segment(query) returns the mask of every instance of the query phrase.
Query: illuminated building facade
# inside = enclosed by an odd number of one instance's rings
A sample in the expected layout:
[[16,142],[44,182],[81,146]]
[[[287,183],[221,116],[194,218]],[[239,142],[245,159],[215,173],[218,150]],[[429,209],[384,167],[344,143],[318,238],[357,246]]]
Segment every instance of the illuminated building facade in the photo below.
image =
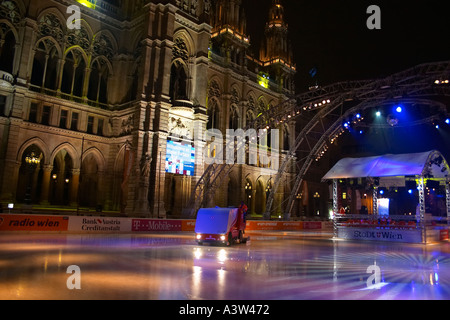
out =
[[[0,150],[0,200],[4,208],[8,202],[26,210],[75,209],[83,211],[95,208],[131,216],[178,217],[204,169],[203,154],[210,151],[204,137],[205,130],[214,128],[223,131],[241,128],[294,93],[295,67],[287,38],[287,26],[283,17],[283,7],[278,0],[273,2],[265,32],[266,37],[259,58],[250,53],[250,40],[246,32],[246,19],[240,0],[171,0],[149,1],[109,0],[0,0]],[[253,213],[264,213],[265,198],[276,170],[259,164],[235,166],[216,195],[215,206],[237,205],[245,199]],[[295,137],[295,123],[285,123],[279,127],[281,149],[287,150]],[[192,163],[182,157],[184,168],[175,168],[176,155],[167,153],[169,145],[172,153],[186,153],[191,156]],[[287,190],[292,172],[287,172],[276,202],[281,204]],[[80,20],[71,21],[75,13],[73,5],[80,10]],[[79,27],[68,26],[72,22],[79,22]]]

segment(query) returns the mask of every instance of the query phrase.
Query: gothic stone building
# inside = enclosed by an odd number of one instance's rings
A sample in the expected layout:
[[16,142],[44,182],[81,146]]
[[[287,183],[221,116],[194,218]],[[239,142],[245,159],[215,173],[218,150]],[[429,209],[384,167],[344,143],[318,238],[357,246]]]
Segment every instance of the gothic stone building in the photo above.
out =
[[[203,154],[212,152],[203,134],[207,129],[241,128],[294,93],[293,79],[295,70],[280,0],[273,0],[265,30],[260,30],[265,36],[258,55],[252,53],[250,39],[246,32],[246,20],[241,0],[38,0],[0,0],[0,200],[4,209],[7,203],[15,203],[15,209],[24,211],[85,210],[101,209],[112,214],[154,217],[179,217],[205,167]],[[244,199],[253,213],[261,214],[265,209],[265,199],[277,170],[259,163],[237,165],[224,180],[213,201],[218,206],[237,205]],[[190,149],[193,165],[175,169],[169,154],[169,145]],[[287,150],[295,137],[293,123],[286,123],[279,127],[280,147]],[[293,174],[288,171],[275,198],[279,212]]]

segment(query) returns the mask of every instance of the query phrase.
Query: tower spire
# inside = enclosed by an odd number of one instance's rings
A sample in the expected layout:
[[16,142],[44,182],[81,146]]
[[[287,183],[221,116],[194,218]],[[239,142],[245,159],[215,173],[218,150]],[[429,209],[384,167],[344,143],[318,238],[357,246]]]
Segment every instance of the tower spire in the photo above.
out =
[[269,19],[265,31],[265,40],[260,52],[260,59],[263,61],[269,61],[275,59],[283,59],[285,62],[292,63],[292,53],[288,39],[288,26],[284,19],[284,8],[281,3],[281,0],[272,0],[272,5],[269,12]]
[[242,0],[218,0],[215,5],[215,10],[212,23],[213,28],[213,32],[227,28],[241,35],[246,35],[246,28],[245,17],[242,6]]
[[284,19],[284,8],[281,4],[281,0],[272,0],[272,5],[269,14],[269,24],[279,24],[283,25],[285,24]]
[[271,79],[274,79],[280,86],[281,90],[293,91],[293,77],[296,72],[291,45],[288,38],[288,25],[285,20],[284,14],[285,12],[281,0],[272,0],[272,4],[269,13],[269,18],[265,28],[265,35],[260,52],[260,60],[270,71]]
[[245,66],[246,52],[251,43],[248,36],[246,33],[246,19],[243,7],[242,6],[242,0],[218,0],[214,2],[212,18],[211,19],[212,31],[210,48],[212,52],[222,57],[226,63],[232,62],[234,65]]

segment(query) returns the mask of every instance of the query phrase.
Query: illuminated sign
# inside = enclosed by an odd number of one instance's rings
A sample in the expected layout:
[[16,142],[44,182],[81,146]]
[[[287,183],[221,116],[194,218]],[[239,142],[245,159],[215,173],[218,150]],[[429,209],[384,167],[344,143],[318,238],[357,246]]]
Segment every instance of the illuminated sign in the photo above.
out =
[[389,214],[389,209],[390,199],[388,198],[379,198],[381,199],[377,199],[378,210],[378,214],[384,216],[388,216]]
[[180,175],[193,176],[195,168],[195,149],[191,143],[179,142],[168,140],[167,142],[166,157],[165,170],[167,173],[180,174]]
[[96,8],[97,0],[77,0],[77,2],[84,6],[89,8],[94,9]]
[[263,87],[267,89],[268,87],[269,89],[269,76],[268,76],[264,74],[260,75],[258,75],[258,84]]

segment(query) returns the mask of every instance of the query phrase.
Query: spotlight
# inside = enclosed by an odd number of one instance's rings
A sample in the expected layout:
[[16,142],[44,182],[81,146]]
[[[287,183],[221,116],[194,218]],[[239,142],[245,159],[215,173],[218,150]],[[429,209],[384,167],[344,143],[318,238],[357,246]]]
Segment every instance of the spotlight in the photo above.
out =
[[438,124],[434,127],[437,129],[439,129],[439,124]]
[[377,111],[376,114],[377,117],[380,117],[381,116],[381,112],[379,111]]
[[448,117],[445,121],[446,124],[450,124],[450,120]]
[[412,194],[413,192],[412,188],[411,190],[410,188],[408,191],[409,194]]
[[400,106],[399,106],[396,108],[396,112],[399,113],[403,112],[402,111],[402,107]]

